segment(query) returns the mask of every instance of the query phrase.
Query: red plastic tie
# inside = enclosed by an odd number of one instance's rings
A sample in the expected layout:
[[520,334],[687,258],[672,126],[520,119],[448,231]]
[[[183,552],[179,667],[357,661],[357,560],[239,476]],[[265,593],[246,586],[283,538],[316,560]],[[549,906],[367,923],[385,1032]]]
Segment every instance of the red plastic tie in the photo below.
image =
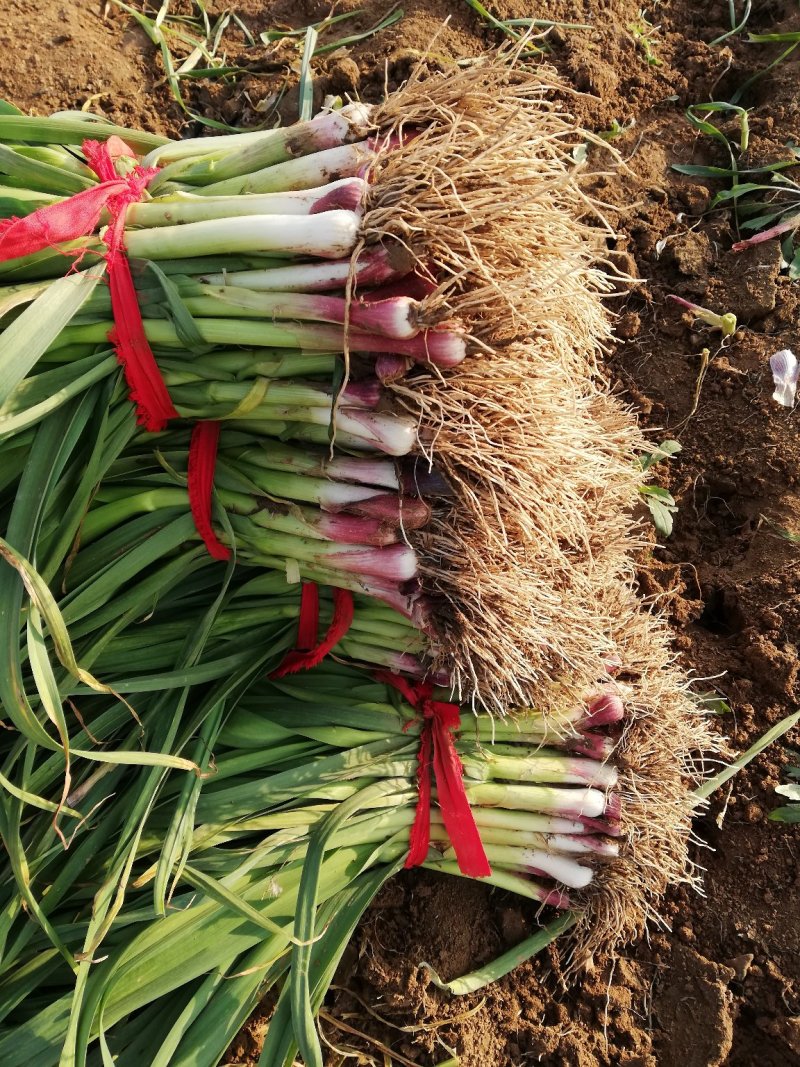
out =
[[[112,136],[104,143],[88,140],[82,146],[87,162],[99,177],[100,183],[61,202],[41,208],[25,217],[0,221],[0,262],[20,257],[93,233],[105,209],[111,218],[104,238],[114,325],[108,335],[125,375],[131,401],[136,407],[137,422],[150,432],[162,431],[169,420],[178,417],[147,339],[124,243],[125,218],[130,204],[140,201],[149,182],[160,168],[134,165],[126,176],[117,175],[115,164],[122,158],[136,159],[132,150],[120,137]],[[196,527],[213,559],[227,560],[231,551],[218,540],[211,524],[211,504],[219,431],[218,422],[199,422],[192,433],[189,455],[188,480],[190,504]]]
[[[124,179],[124,188],[114,192],[108,197],[107,206],[111,221],[104,236],[114,325],[108,335],[125,374],[131,400],[137,407],[137,422],[153,433],[163,430],[169,420],[178,417],[146,337],[135,288],[124,246],[124,232],[127,210],[130,204],[140,201],[148,183],[158,172],[158,168],[145,168],[137,164]],[[113,136],[105,142],[85,141],[82,147],[88,163],[104,184],[118,181],[114,165],[122,157],[134,157],[134,153],[120,138]]]
[[319,588],[315,582],[303,582],[301,588],[301,600],[296,647],[297,651],[310,651],[316,646],[319,621]]
[[464,787],[463,767],[456,751],[452,731],[460,729],[460,714],[458,705],[432,699],[433,685],[427,682],[413,684],[394,672],[382,671],[375,674],[376,679],[394,687],[419,714],[422,721],[417,773],[418,799],[414,821],[410,833],[409,852],[404,867],[409,868],[423,864],[427,857],[430,842],[431,766],[435,776],[439,805],[444,823],[462,873],[475,878],[491,876],[491,870]]
[[188,490],[190,507],[197,531],[201,536],[211,556],[219,560],[226,560],[230,558],[230,549],[219,541],[212,527],[211,516],[212,494],[220,428],[219,421],[199,421],[194,427],[191,435],[188,462]]
[[314,582],[303,582],[296,648],[288,652],[281,663],[269,676],[274,679],[302,670],[310,669],[320,664],[325,657],[346,634],[352,623],[354,612],[353,596],[350,591],[336,587],[332,588],[334,610],[331,624],[322,639],[317,643],[319,623],[319,605],[318,588]]
[[177,416],[146,337],[124,244],[125,217],[130,204],[140,201],[147,185],[159,170],[135,164],[127,175],[119,176],[114,163],[123,158],[136,159],[132,150],[120,137],[112,136],[103,144],[87,139],[82,147],[88,163],[100,179],[100,183],[61,202],[43,207],[25,217],[0,221],[0,261],[9,260],[91,234],[98,225],[103,209],[107,210],[111,220],[104,237],[114,324],[109,336],[124,371],[131,401],[136,405],[138,423],[150,431],[162,431],[168,420]]

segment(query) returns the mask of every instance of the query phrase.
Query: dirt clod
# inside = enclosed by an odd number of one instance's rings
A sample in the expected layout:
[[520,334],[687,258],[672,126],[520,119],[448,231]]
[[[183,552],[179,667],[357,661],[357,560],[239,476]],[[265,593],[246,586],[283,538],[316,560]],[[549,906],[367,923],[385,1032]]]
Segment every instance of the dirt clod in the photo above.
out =
[[[655,1011],[667,1036],[661,1047],[661,1067],[721,1067],[729,1053],[733,1042],[733,1026],[731,998],[728,987],[736,972],[731,968],[709,961],[690,948],[676,945],[673,950],[671,964],[674,973],[682,977],[667,987],[656,1000]],[[696,1027],[695,1021],[701,1019],[703,1023],[702,1032]]]

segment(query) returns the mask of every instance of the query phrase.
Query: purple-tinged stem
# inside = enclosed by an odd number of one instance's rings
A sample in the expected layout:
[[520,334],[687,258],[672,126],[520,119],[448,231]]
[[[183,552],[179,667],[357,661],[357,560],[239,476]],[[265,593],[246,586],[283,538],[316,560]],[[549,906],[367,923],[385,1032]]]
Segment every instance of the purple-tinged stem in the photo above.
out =
[[400,489],[396,468],[394,461],[344,456],[336,456],[330,460],[323,456],[323,467],[321,472],[333,479],[365,485],[378,486],[389,489]]
[[352,302],[350,309],[350,323],[354,328],[372,331],[388,337],[397,338],[414,338],[420,331],[418,302],[407,296],[396,296],[367,304]]
[[[398,528],[384,521],[347,515],[334,515],[312,508],[301,508],[296,505],[288,506],[269,502],[257,510],[249,513],[252,520],[260,527],[305,537],[313,537],[341,544],[372,546],[385,546],[397,544],[400,539]],[[224,489],[220,494],[222,502],[227,503]]]
[[[297,264],[268,269],[208,274],[198,279],[209,284],[239,286],[260,291],[295,291],[311,293],[345,288],[351,271],[351,259],[345,259]],[[360,254],[355,265],[354,281],[357,287],[375,286],[402,277],[410,272],[413,267],[413,256],[398,242],[386,245],[373,245]]]
[[404,340],[415,337],[420,331],[417,302],[407,297],[398,297],[370,304],[351,302],[349,320],[347,314],[347,302],[343,297],[289,292],[260,291],[228,285],[212,286],[202,284],[184,298],[188,311],[197,316],[224,316],[238,318],[265,318],[303,322],[319,322],[341,325],[348,321],[350,329],[369,333],[373,332],[383,337]]
[[605,671],[609,676],[613,677],[618,674],[622,667],[622,660],[618,655],[614,654],[604,658],[603,665]]
[[418,564],[415,552],[408,545],[399,544],[377,549],[363,548],[344,548],[326,553],[324,560],[320,556],[320,562],[326,566],[367,577],[374,577],[389,582],[403,582],[413,578],[417,574]]
[[407,357],[386,353],[376,354],[375,363],[375,374],[383,384],[390,384],[404,378],[413,365],[413,360]]
[[[419,498],[403,496],[391,493],[378,493],[348,506],[345,510],[354,511],[359,515],[368,516],[410,530],[424,527],[428,522],[431,514],[429,505]],[[328,507],[326,510],[336,513],[346,508]]]
[[732,251],[738,253],[743,251],[750,247],[760,244],[773,238],[781,235],[800,226],[800,215],[797,215],[751,237],[737,242],[732,245]]
[[210,184],[198,187],[198,195],[212,196],[278,192],[290,189],[314,188],[345,177],[357,176],[366,178],[376,156],[369,142],[365,140],[358,142],[331,147]]
[[411,297],[417,300],[422,300],[436,291],[437,287],[436,283],[430,279],[414,271],[403,278],[380,286],[359,294],[359,299],[365,302],[372,302],[398,296],[404,296]]
[[[182,194],[131,204],[126,215],[126,226],[152,228],[207,220],[272,214],[306,216],[332,210],[344,210],[357,212],[361,209],[368,185],[362,178],[350,177],[311,189],[275,193],[234,196],[203,197],[192,194]],[[110,217],[105,212],[101,221],[108,222]]]
[[310,207],[309,214],[316,214],[326,211],[339,209],[357,211],[361,208],[366,194],[367,184],[364,180],[357,177],[332,182],[325,192]]
[[621,818],[622,808],[622,799],[619,793],[608,793],[605,811],[605,817],[613,822],[619,822]]
[[366,409],[375,410],[384,396],[380,381],[376,378],[366,378],[349,382],[341,394],[341,399],[350,406],[362,407]]
[[624,704],[620,696],[615,692],[597,692],[586,699],[586,712],[581,722],[581,727],[601,727],[621,721],[625,714]]
[[621,824],[618,818],[614,819],[610,818],[594,818],[583,816],[579,816],[578,818],[586,832],[600,834],[615,838],[622,836]]
[[553,835],[549,841],[550,846],[557,851],[580,853],[590,853],[609,858],[614,858],[618,856],[620,847],[618,842],[599,835],[589,834],[581,834],[577,835]]
[[[534,880],[527,872],[518,872],[495,866],[490,877],[483,880],[502,889],[509,890],[519,896],[527,897],[550,907],[561,909],[570,908],[571,902],[567,890],[557,889]],[[423,866],[429,869],[457,876],[463,875],[456,860],[435,859],[432,852]]]
[[590,787],[564,787],[492,782],[475,783],[467,781],[467,793],[472,803],[536,812],[547,812],[560,815],[570,819],[599,818],[605,814],[608,802],[606,795],[600,790]]
[[417,457],[408,456],[402,461],[400,483],[402,490],[407,493],[413,493],[425,497],[446,498],[452,498],[454,494],[453,488],[444,476],[434,468],[431,468],[427,461]]
[[575,737],[569,736],[563,741],[564,745],[572,751],[594,760],[605,761],[613,754],[615,743],[611,738],[592,733],[586,733]]
[[[410,452],[416,442],[416,426],[409,420],[389,413],[368,411],[350,407],[339,407],[336,412],[335,425],[345,432],[362,439],[388,455],[403,456]],[[316,422],[314,415],[315,409],[309,409],[309,418],[302,421]],[[324,415],[326,409],[321,409]]]

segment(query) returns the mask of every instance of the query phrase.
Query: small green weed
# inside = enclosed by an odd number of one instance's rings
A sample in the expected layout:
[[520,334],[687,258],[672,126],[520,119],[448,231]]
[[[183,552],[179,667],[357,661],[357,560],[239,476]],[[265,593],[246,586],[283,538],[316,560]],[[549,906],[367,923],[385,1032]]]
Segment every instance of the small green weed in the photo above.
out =
[[629,24],[627,28],[638,47],[642,52],[648,65],[653,67],[662,66],[663,62],[658,56],[656,52],[659,43],[655,35],[658,29],[646,19],[645,11],[641,11],[638,20]]
[[681,307],[691,312],[695,319],[719,330],[724,338],[730,337],[734,335],[738,326],[737,317],[734,312],[727,312],[720,314],[686,300],[674,294],[668,294],[668,298]]
[[787,823],[800,823],[800,752],[793,753],[798,759],[798,765],[791,766],[786,769],[785,774],[789,781],[785,784],[776,787],[775,792],[786,799],[790,802],[774,810],[769,814],[769,820]]
[[793,544],[800,544],[800,533],[797,533],[780,526],[766,515],[762,514],[758,517],[774,531],[774,535]]
[[[223,35],[232,24],[240,29],[248,46],[255,46],[257,42],[244,22],[232,9],[223,10],[213,23],[209,18],[205,0],[192,0],[191,14],[176,14],[171,11],[172,0],[163,0],[156,14],[152,15],[121,0],[110,0],[135,20],[160,51],[166,79],[175,101],[186,115],[202,125],[229,132],[238,132],[237,128],[193,112],[183,95],[182,82],[186,79],[215,79],[230,82],[244,74],[254,74],[248,68],[229,65],[223,56]],[[320,55],[351,45],[385,30],[403,18],[405,12],[396,5],[375,24],[363,31],[331,40],[319,40],[335,25],[363,14],[361,9],[330,16],[315,24],[298,29],[284,28],[271,29],[259,34],[263,44],[299,37],[301,86],[300,97],[300,118],[310,118],[312,94],[311,60]],[[275,108],[287,86],[286,80],[283,87],[270,103],[270,112],[261,129],[269,124]]]
[[338,24],[364,14],[364,10],[355,10],[341,13],[300,29],[279,29],[267,30],[259,35],[263,43],[270,43],[287,38],[296,37],[308,40],[310,30],[315,31],[314,43],[311,55],[315,57],[362,41],[392,26],[404,17],[404,11],[397,5],[376,23],[366,30],[329,41],[317,43],[317,39],[327,33],[329,29]]
[[[193,0],[193,13],[189,15],[178,15],[170,13],[170,0],[164,0],[155,16],[150,16],[120,0],[111,1],[134,19],[160,51],[167,81],[173,97],[182,110],[194,120],[214,128],[228,130],[232,128],[192,112],[183,97],[181,81],[188,78],[202,78],[228,80],[247,72],[242,68],[228,65],[219,54],[223,34],[232,21],[238,26],[250,44],[255,42],[247,27],[234,12],[225,9],[212,24],[202,0]],[[181,59],[176,56],[175,52],[188,53]]]
[[757,34],[750,33],[747,39],[748,43],[759,44],[787,43],[788,47],[781,52],[773,61],[746,80],[738,89],[732,98],[733,103],[738,102],[756,82],[790,56],[800,44],[800,31],[779,33]]
[[[678,511],[678,506],[669,491],[659,486],[643,483],[638,489],[647,505],[657,532],[667,538],[673,531],[673,515]],[[643,472],[647,472],[653,465],[674,456],[682,450],[680,443],[674,440],[664,440],[652,452],[646,453],[639,459],[639,464]]]
[[728,0],[730,24],[732,28],[710,42],[712,46],[719,45],[731,37],[741,33],[744,29],[750,16],[752,9],[752,0],[745,0],[743,13],[740,19],[736,11],[736,0]]
[[[741,167],[738,161],[749,145],[748,111],[732,101],[694,105],[687,110],[686,116],[695,129],[719,142],[727,150],[729,166],[712,166],[689,164],[673,164],[671,168],[684,175],[728,181],[727,187],[717,192],[707,210],[731,208],[740,238],[733,246],[733,251],[741,251],[750,246],[777,237],[783,238],[781,248],[783,267],[792,279],[800,278],[800,247],[796,235],[800,222],[800,182],[792,174],[800,163],[800,146],[791,141],[786,144],[787,158],[748,168]],[[712,113],[731,114],[737,118],[739,130],[737,143],[707,117]]]
[[608,129],[597,133],[602,140],[610,142],[622,136],[635,126],[635,119],[631,118],[628,122],[621,124],[616,118],[612,120]]
[[725,698],[716,691],[712,690],[699,693],[691,693],[689,694],[700,710],[707,714],[719,715],[730,714],[732,710],[730,705]]
[[499,19],[488,10],[480,0],[465,0],[468,6],[488,24],[513,40],[520,42],[531,29],[538,29],[545,30],[554,28],[584,30],[592,29],[591,25],[585,24],[561,22],[551,20],[531,18],[521,18]]

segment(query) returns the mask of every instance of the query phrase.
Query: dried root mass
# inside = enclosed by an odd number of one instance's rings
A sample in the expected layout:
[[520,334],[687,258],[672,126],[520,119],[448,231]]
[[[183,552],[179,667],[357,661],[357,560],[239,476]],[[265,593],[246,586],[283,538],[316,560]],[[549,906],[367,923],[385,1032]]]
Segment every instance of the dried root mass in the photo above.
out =
[[402,137],[423,130],[379,162],[365,225],[368,237],[395,237],[414,252],[419,265],[440,283],[427,303],[430,316],[464,320],[474,347],[466,362],[454,371],[422,372],[393,386],[398,403],[418,418],[429,455],[455,488],[454,500],[436,508],[431,528],[414,535],[427,579],[439,598],[437,664],[450,670],[463,695],[477,692],[489,707],[554,706],[595,683],[601,660],[621,662],[628,714],[614,757],[621,769],[623,850],[586,893],[583,916],[572,943],[576,966],[595,950],[630,939],[654,916],[667,885],[694,880],[688,854],[694,804],[689,785],[702,776],[702,754],[715,748],[710,731],[670,659],[666,627],[641,604],[634,591],[632,555],[638,540],[631,516],[642,475],[635,458],[643,443],[633,415],[611,394],[598,360],[610,338],[609,317],[602,303],[610,281],[596,266],[603,254],[603,226],[583,192],[572,156],[575,125],[554,107],[547,72],[522,70],[511,61],[493,58],[465,69],[411,82],[382,109],[380,126]]
[[472,343],[472,354],[455,370],[422,371],[391,386],[399,404],[419,419],[423,447],[455,488],[454,499],[437,510],[432,528],[415,537],[425,572],[442,606],[437,666],[449,669],[462,696],[474,694],[494,708],[548,701],[553,677],[579,692],[595,679],[599,661],[613,653],[599,591],[628,575],[632,509],[639,479],[634,453],[641,442],[634,418],[609,397],[596,360],[611,331],[602,298],[610,283],[596,266],[603,233],[585,219],[588,207],[571,154],[575,126],[548,101],[553,89],[544,72],[523,70],[503,56],[424,80],[414,79],[381,109],[376,123],[403,143],[379,157],[364,225],[366,240],[395,238],[413,251],[420,268],[439,282],[425,306],[430,317],[464,321]]
[[692,790],[706,774],[705,758],[720,751],[720,743],[710,727],[709,720],[689,693],[687,679],[670,659],[666,624],[646,612],[630,589],[620,586],[610,589],[607,599],[611,635],[624,665],[620,678],[625,687],[626,725],[612,757],[620,772],[621,822],[624,844],[617,859],[604,868],[584,900],[585,910],[573,938],[573,966],[579,965],[599,949],[617,948],[640,935],[646,922],[660,923],[660,903],[667,888],[685,883],[699,889],[700,872],[691,859],[692,821],[698,806]]

